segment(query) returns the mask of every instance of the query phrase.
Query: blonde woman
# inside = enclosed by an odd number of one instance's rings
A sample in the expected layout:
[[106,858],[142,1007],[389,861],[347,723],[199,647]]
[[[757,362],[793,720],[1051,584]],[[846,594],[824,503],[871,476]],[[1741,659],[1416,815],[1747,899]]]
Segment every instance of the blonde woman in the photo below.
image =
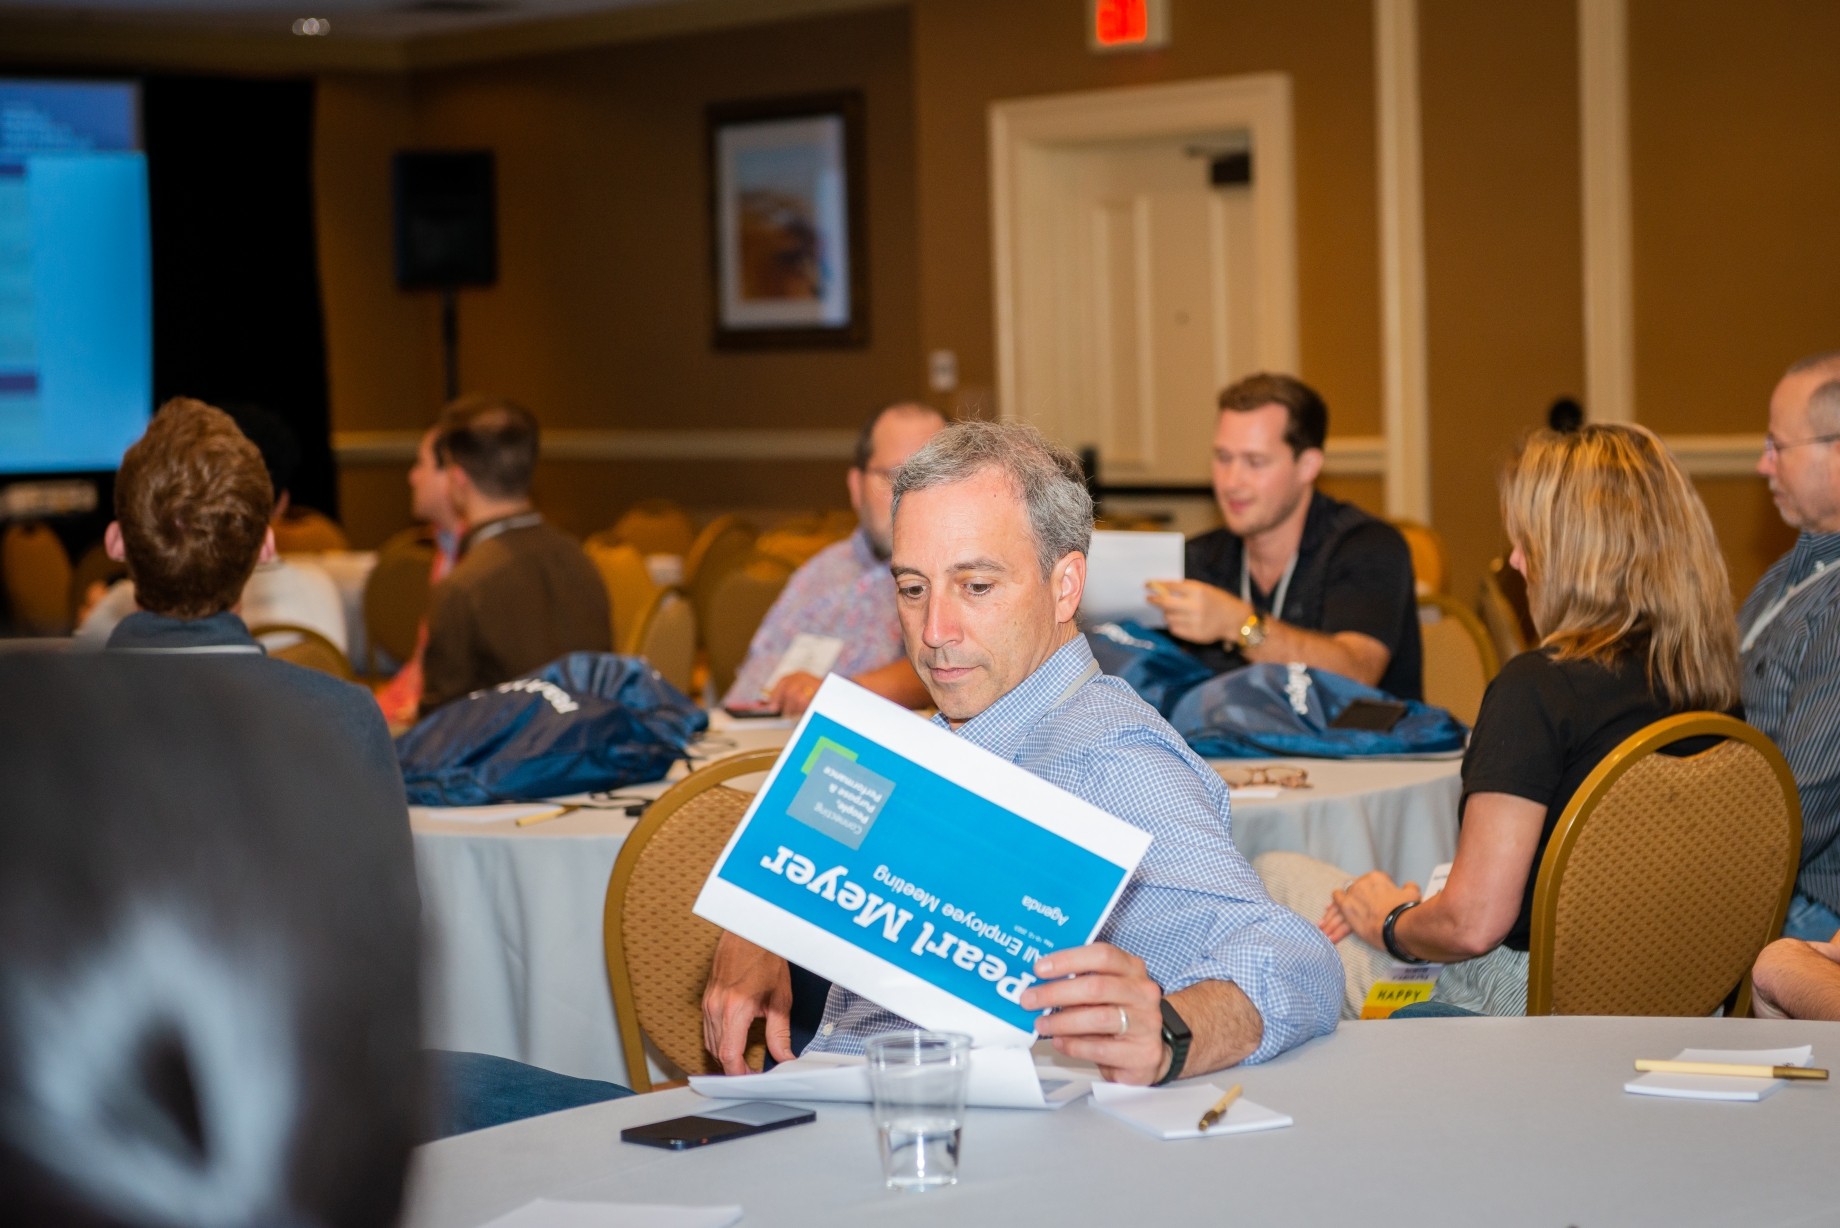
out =
[[1509,563],[1524,575],[1541,644],[1510,661],[1488,687],[1463,764],[1457,853],[1445,887],[1429,900],[1377,871],[1355,878],[1296,854],[1269,854],[1257,863],[1277,898],[1314,917],[1342,954],[1349,984],[1343,1014],[1356,1015],[1368,989],[1394,959],[1444,963],[1433,1000],[1491,1016],[1524,1014],[1532,895],[1543,850],[1572,794],[1600,761],[1626,737],[1659,718],[1688,710],[1732,710],[1739,701],[1737,636],[1726,570],[1704,504],[1663,445],[1646,428],[1596,424],[1565,435],[1542,430],[1529,438],[1501,477],[1502,513],[1512,549]]

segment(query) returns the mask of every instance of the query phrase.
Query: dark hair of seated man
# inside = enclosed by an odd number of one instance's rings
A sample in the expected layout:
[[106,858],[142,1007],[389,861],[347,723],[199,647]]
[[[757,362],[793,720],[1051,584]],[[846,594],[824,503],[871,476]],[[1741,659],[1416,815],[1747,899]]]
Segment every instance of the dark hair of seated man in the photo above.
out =
[[159,408],[143,437],[126,451],[115,482],[115,512],[138,607],[179,620],[204,618],[235,607],[266,542],[275,495],[260,452],[226,413],[191,398],[174,398]]
[[531,491],[540,433],[534,416],[522,406],[506,398],[490,394],[472,394],[453,401],[444,410],[437,425],[434,451],[440,466],[458,465],[482,494],[495,499],[521,498]]

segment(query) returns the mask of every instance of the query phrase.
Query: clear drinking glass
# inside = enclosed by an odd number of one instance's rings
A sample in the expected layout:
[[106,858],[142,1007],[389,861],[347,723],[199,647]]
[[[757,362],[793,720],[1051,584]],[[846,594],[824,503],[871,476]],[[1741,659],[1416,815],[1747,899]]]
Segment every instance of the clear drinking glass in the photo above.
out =
[[970,1037],[957,1033],[906,1031],[875,1037],[867,1045],[868,1068],[885,1182],[890,1189],[912,1190],[955,1184],[971,1057]]

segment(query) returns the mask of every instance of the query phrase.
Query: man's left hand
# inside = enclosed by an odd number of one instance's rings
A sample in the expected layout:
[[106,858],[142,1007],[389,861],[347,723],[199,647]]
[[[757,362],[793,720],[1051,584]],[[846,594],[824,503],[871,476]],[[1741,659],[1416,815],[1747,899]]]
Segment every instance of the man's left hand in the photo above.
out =
[[1043,981],[1025,990],[1020,1004],[1026,1009],[1051,1011],[1036,1018],[1036,1034],[1052,1038],[1055,1050],[1070,1057],[1094,1062],[1108,1081],[1145,1086],[1161,1078],[1171,1058],[1162,1040],[1161,989],[1149,976],[1143,960],[1108,943],[1095,943],[1051,954],[1037,961],[1032,971]]
[[1162,610],[1170,633],[1176,637],[1196,643],[1237,642],[1238,631],[1251,613],[1251,607],[1237,597],[1217,587],[1193,580],[1154,582],[1147,591],[1147,601]]
[[766,705],[776,708],[781,716],[797,716],[802,714],[810,705],[822,682],[820,678],[805,672],[795,672],[782,677],[767,696]]

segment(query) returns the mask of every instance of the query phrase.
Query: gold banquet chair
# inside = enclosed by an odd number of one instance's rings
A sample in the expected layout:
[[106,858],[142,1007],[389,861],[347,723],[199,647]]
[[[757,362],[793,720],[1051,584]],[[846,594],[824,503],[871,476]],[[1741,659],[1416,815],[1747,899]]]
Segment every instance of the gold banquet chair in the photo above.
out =
[[664,554],[683,556],[691,549],[696,535],[694,523],[680,505],[669,499],[645,499],[630,508],[607,530],[594,537],[609,544],[630,544],[643,555]]
[[1534,647],[1533,639],[1505,586],[1511,580],[1518,580],[1517,576],[1503,577],[1511,569],[1503,559],[1498,558],[1491,561],[1480,584],[1477,601],[1478,610],[1495,646],[1498,659],[1503,663]]
[[1415,589],[1421,600],[1429,595],[1443,593],[1446,588],[1448,575],[1447,552],[1441,535],[1431,528],[1417,521],[1406,519],[1396,519],[1389,522],[1403,537],[1408,547],[1415,579]]
[[[641,1093],[653,1090],[644,1047],[648,1039],[659,1054],[687,1074],[720,1073],[720,1066],[704,1047],[701,999],[720,929],[693,914],[692,907],[702,885],[752,799],[726,782],[770,769],[780,753],[773,749],[730,755],[693,773],[656,799],[623,844],[611,873],[604,906],[605,952],[616,1017],[631,1087]],[[745,1055],[750,1069],[761,1070],[765,1051],[758,1021]]]
[[[1527,1014],[1705,1016],[1729,1002],[1739,1016],[1750,1013],[1750,969],[1762,947],[1781,933],[1799,863],[1802,817],[1794,780],[1779,750],[1764,734],[1727,715],[1699,712],[1664,718],[1631,735],[1597,766],[1569,802],[1547,846],[1536,880],[1531,932]],[[1682,740],[1711,736],[1725,739],[1700,753],[1675,758],[1659,751]]]
[[613,544],[591,539],[583,549],[600,574],[608,598],[611,617],[611,644],[622,646],[630,642],[637,633],[643,615],[655,600],[660,588],[652,579],[640,550],[631,544]]
[[1443,594],[1434,593],[1420,596],[1418,604],[1422,650],[1424,694],[1426,702],[1444,708],[1466,724],[1473,726],[1485,691],[1499,667],[1493,641],[1480,619]]
[[713,590],[729,572],[745,564],[751,555],[758,533],[752,525],[732,514],[725,514],[705,525],[685,559],[683,582],[695,612],[699,634],[706,637]]
[[696,657],[697,630],[694,611],[687,597],[680,588],[659,589],[640,617],[630,640],[621,646],[621,651],[644,658],[673,686],[687,695],[691,693]]
[[699,622],[702,626],[711,682],[718,696],[727,692],[746,657],[751,639],[792,574],[794,568],[784,560],[765,555],[757,555],[743,566],[730,571],[712,588],[706,620],[699,610]]
[[267,623],[249,630],[251,637],[261,643],[270,657],[324,673],[346,681],[355,681],[355,675],[346,654],[320,632],[300,625],[281,623]]
[[66,635],[70,630],[72,566],[60,538],[47,526],[37,522],[9,524],[0,538],[0,571],[3,575],[6,597],[19,628],[30,635]]

